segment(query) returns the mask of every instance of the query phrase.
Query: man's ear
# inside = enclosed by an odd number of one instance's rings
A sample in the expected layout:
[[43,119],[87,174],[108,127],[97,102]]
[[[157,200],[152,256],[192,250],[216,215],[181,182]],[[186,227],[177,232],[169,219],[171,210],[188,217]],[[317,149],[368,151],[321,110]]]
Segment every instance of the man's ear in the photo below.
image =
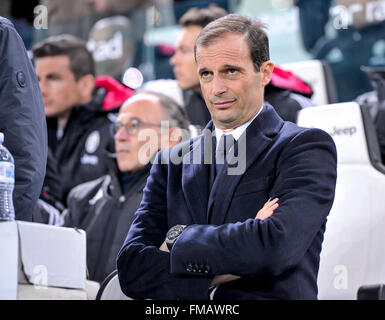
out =
[[78,79],[77,82],[82,101],[79,103],[88,103],[92,98],[92,94],[95,87],[95,78],[92,74],[87,74]]
[[262,73],[262,85],[265,86],[270,82],[274,68],[274,64],[272,61],[268,60],[268,61],[263,62],[260,68],[260,70]]

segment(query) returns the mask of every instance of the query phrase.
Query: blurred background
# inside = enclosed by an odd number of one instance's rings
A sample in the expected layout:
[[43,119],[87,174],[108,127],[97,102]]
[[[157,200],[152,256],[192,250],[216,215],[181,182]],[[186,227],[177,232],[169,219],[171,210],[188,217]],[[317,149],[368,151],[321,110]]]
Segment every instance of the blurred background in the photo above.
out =
[[97,65],[97,74],[108,74],[121,81],[123,70],[132,66],[137,68],[142,72],[145,81],[174,78],[169,60],[173,53],[180,30],[178,19],[191,7],[206,7],[212,2],[230,11],[261,19],[268,25],[268,34],[270,39],[271,59],[278,65],[313,59],[326,61],[330,66],[335,80],[336,92],[335,102],[352,101],[360,95],[373,89],[361,66],[377,67],[385,65],[385,1],[351,0],[273,0],[265,1],[243,0],[194,1],[172,0],[72,0],[63,1],[55,0],[31,0],[27,2],[19,0],[0,0],[0,15],[10,19],[23,39],[28,51],[33,44],[51,35],[66,33],[74,34],[87,41],[89,49],[93,52]]
[[[381,285],[368,289],[376,291],[385,300],[385,257],[383,251],[385,216],[385,199],[382,195],[385,183],[385,0],[219,0],[215,1],[155,0],[0,0],[0,15],[11,20],[22,38],[29,53],[33,45],[52,35],[71,34],[79,37],[85,41],[95,60],[97,75],[109,75],[128,87],[122,76],[131,66],[139,69],[146,84],[164,79],[175,79],[170,59],[175,53],[178,39],[182,29],[178,24],[180,17],[192,7],[204,8],[214,3],[228,11],[259,19],[266,23],[272,61],[283,69],[291,71],[312,87],[312,103],[319,108],[301,107],[298,125],[306,127],[319,127],[330,133],[336,142],[338,153],[338,176],[336,196],[328,224],[322,251],[319,279],[319,299],[356,299],[358,286],[377,284]],[[156,84],[162,93],[175,92],[182,94],[175,81],[165,81]],[[296,86],[295,78],[277,68],[280,79],[291,88]],[[337,104],[352,101],[359,103]],[[349,283],[346,275],[349,266]]]

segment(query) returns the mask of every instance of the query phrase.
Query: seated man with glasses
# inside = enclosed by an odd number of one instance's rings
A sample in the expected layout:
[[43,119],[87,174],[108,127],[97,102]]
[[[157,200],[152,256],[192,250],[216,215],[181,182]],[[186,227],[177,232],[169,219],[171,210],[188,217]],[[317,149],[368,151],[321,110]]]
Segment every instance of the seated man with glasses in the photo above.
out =
[[110,132],[114,135],[116,155],[109,154],[109,174],[95,180],[81,184],[72,189],[68,197],[68,206],[64,213],[65,217],[65,226],[81,228],[87,232],[87,263],[89,274],[89,279],[101,282],[116,268],[115,262],[117,254],[124,241],[142,197],[142,192],[151,168],[151,161],[158,150],[171,147],[188,138],[188,128],[189,124],[184,109],[170,98],[159,93],[143,92],[128,99],[121,108],[116,122],[112,124]]

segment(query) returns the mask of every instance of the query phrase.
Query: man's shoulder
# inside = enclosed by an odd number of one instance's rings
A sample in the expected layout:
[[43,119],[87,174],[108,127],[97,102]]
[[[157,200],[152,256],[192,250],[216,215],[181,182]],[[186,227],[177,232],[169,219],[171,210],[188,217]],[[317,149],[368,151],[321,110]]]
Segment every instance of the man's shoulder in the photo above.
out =
[[288,134],[288,135],[295,136],[299,134],[314,135],[318,136],[322,138],[332,139],[332,138],[329,133],[319,128],[311,127],[302,127],[294,123],[287,121],[285,121],[282,130]]
[[190,150],[196,143],[202,139],[202,135],[198,135],[200,136],[197,136],[181,142],[170,148],[161,150],[163,154],[164,153],[174,153],[190,151]]
[[254,120],[250,127],[259,128],[267,137],[272,138],[279,143],[283,140],[286,142],[294,137],[303,135],[308,136],[318,136],[322,139],[332,139],[330,135],[324,131],[320,129],[316,128],[311,128],[301,127],[295,123],[288,121],[283,120],[278,114],[274,107],[268,103],[265,103],[265,109],[261,115]]
[[102,105],[103,101],[99,101],[94,96],[92,100],[85,104],[81,105],[74,105],[72,109],[78,114],[80,115],[80,118],[106,119],[110,121],[116,119],[119,111],[119,108],[112,109],[108,110],[104,110],[102,109]]
[[12,29],[14,30],[15,29],[14,26],[10,20],[4,17],[0,16],[0,31]]
[[[8,19],[0,16],[0,50],[2,51],[8,49],[11,45],[12,49],[15,44],[19,50],[22,45],[23,47],[23,42],[16,29],[13,23]],[[13,54],[19,54],[21,53],[13,52]],[[9,63],[7,59],[4,60],[8,62]]]
[[102,189],[109,185],[112,179],[110,175],[107,174],[94,180],[88,181],[80,184],[72,188],[68,196],[68,204],[84,200],[94,196],[95,193],[100,189]]
[[71,125],[77,130],[78,127],[84,127],[88,130],[84,130],[85,134],[92,132],[97,129],[100,129],[104,131],[108,130],[109,131],[111,123],[115,122],[116,116],[113,112],[106,112],[90,108],[85,105],[83,106],[74,106],[72,110],[73,114],[70,118]]
[[6,66],[8,70],[13,61],[15,57],[24,57],[23,48],[24,50],[24,45],[21,38],[17,32],[12,22],[4,17],[0,17],[0,52],[4,55],[6,55],[7,59],[3,59],[1,63],[4,72]]
[[174,164],[178,165],[183,163],[183,158],[195,148],[197,148],[198,144],[202,141],[202,135],[198,136],[185,141],[183,141],[172,147],[167,149],[160,150],[157,155],[154,161],[154,164]]
[[281,131],[278,140],[280,142],[284,145],[289,147],[295,144],[300,144],[305,145],[307,144],[316,146],[318,142],[326,143],[326,145],[329,145],[332,149],[336,150],[335,144],[333,139],[330,134],[323,130],[318,128],[310,127],[312,128],[298,126],[298,125],[288,121],[285,121]]

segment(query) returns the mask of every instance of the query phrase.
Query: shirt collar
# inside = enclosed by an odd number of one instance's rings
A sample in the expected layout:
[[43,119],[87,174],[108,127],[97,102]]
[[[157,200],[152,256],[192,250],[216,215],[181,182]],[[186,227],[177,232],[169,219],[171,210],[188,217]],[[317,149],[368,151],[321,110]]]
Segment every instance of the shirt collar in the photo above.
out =
[[251,123],[252,123],[262,111],[264,107],[265,106],[262,106],[259,111],[252,119],[238,127],[231,131],[226,133],[222,130],[218,128],[215,128],[216,143],[217,147],[221,137],[222,137],[223,134],[231,134],[235,140],[236,142]]

